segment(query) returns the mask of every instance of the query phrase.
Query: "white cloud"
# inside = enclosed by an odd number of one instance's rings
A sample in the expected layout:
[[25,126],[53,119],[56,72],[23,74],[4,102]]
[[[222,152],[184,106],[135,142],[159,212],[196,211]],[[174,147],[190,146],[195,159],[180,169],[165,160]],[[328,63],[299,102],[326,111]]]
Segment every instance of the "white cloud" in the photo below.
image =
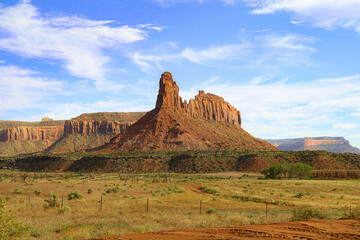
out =
[[217,60],[231,60],[240,58],[244,55],[240,53],[247,53],[250,46],[246,44],[234,44],[234,45],[212,46],[206,49],[202,50],[196,50],[188,47],[183,50],[180,54],[181,57],[190,61],[196,63],[200,64],[206,61]]
[[71,16],[63,16],[47,15],[43,16],[29,1],[25,1],[16,5],[0,9],[0,29],[2,33],[0,37],[0,49],[18,54],[30,58],[39,58],[60,60],[65,68],[74,76],[96,80],[97,85],[103,85],[106,71],[104,65],[110,61],[110,58],[103,53],[103,49],[110,48],[115,48],[125,44],[135,42],[147,38],[147,33],[141,28],[150,28],[160,31],[164,28],[149,24],[134,27],[126,26],[121,26],[113,27],[109,25],[113,21],[96,21],[87,19],[83,17]]
[[62,91],[62,83],[58,81],[44,78],[38,76],[38,73],[27,69],[23,69],[15,66],[0,66],[0,112],[5,112],[8,110],[17,110],[24,109],[32,107],[40,102],[45,100],[53,95]]
[[[258,137],[267,138],[272,138],[311,137],[328,135],[329,136],[346,136],[350,134],[346,130],[360,131],[359,124],[353,124],[354,120],[342,113],[349,111],[357,111],[360,107],[360,75],[347,76],[349,77],[326,79],[318,79],[306,82],[294,82],[281,80],[277,81],[265,81],[270,78],[266,76],[259,76],[246,83],[230,84],[223,84],[216,82],[195,87],[198,89],[203,89],[207,92],[213,93],[223,97],[227,101],[241,111],[244,129]],[[182,91],[181,95],[190,96],[196,93],[193,88],[189,91]]]
[[348,130],[352,130],[358,127],[360,125],[356,123],[336,123],[338,124],[333,124],[333,128],[335,129]]
[[29,116],[28,121],[37,121],[44,116],[48,116],[54,119],[63,120],[70,119],[84,113],[105,112],[138,112],[146,110],[150,110],[154,107],[152,102],[151,106],[144,104],[139,100],[132,100],[122,101],[115,99],[110,99],[108,100],[98,101],[91,103],[63,103],[47,104],[40,107],[43,107],[45,113]]
[[148,72],[155,68],[164,70],[164,63],[184,60],[203,65],[208,65],[212,67],[253,68],[257,68],[261,66],[262,69],[269,67],[273,68],[277,62],[283,66],[290,65],[311,65],[313,61],[307,56],[317,50],[309,45],[316,40],[305,35],[293,34],[280,35],[270,34],[265,34],[247,41],[243,41],[237,44],[229,44],[214,46],[202,49],[198,49],[187,47],[179,51],[178,46],[167,45],[146,51],[137,51],[128,55],[136,65],[137,64],[144,71]]
[[323,28],[330,29],[336,27],[353,28],[358,30],[360,26],[360,1],[356,0],[313,0],[309,1],[301,0],[244,0],[247,5],[254,8],[252,11],[253,14],[272,14],[278,12],[286,12],[295,13],[293,23],[300,23],[304,21],[310,22],[316,26]]
[[265,46],[276,48],[285,49],[297,51],[317,51],[314,49],[306,44],[314,42],[314,38],[303,35],[293,34],[287,34],[282,36],[276,35],[266,35],[260,38]]

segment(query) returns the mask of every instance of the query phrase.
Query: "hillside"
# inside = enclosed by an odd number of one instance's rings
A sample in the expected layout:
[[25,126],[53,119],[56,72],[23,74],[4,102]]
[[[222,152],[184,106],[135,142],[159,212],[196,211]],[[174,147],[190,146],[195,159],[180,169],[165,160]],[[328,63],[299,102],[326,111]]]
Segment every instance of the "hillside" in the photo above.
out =
[[14,168],[29,171],[62,171],[85,172],[136,172],[140,173],[147,172],[172,171],[170,172],[189,173],[224,172],[229,171],[252,172],[258,172],[275,164],[281,163],[285,161],[291,163],[301,162],[306,163],[312,166],[317,170],[325,170],[318,174],[326,174],[335,177],[343,176],[344,172],[336,171],[339,170],[355,171],[360,169],[360,155],[347,153],[331,153],[323,151],[298,151],[294,152],[276,151],[249,151],[227,150],[190,150],[188,151],[155,151],[147,152],[143,151],[102,154],[97,154],[80,152],[60,154],[46,154],[26,156],[0,157],[0,169],[5,166],[11,169]]
[[259,150],[272,150],[277,151],[278,149],[270,144],[254,137],[241,128],[241,121],[240,112],[220,97],[212,94],[206,94],[202,91],[187,103],[183,102],[179,94],[179,89],[170,72],[166,72],[162,74],[159,84],[159,90],[155,109],[147,113],[134,124],[123,132],[115,137],[108,143],[100,147],[89,151],[101,153],[106,153],[127,151],[168,150],[195,150],[218,149]]
[[65,121],[51,121],[31,122],[9,121],[0,121],[0,156],[4,156],[22,154],[28,154],[33,153],[40,152],[52,145],[52,144],[63,136],[63,128]]
[[316,150],[322,150],[335,153],[360,153],[360,149],[352,146],[345,138],[341,137],[316,137],[314,138],[309,137],[305,138],[283,139],[263,139],[284,151],[293,151]]
[[61,153],[78,151],[84,149],[94,148],[102,145],[110,141],[111,138],[122,132],[146,113],[142,112],[131,113],[108,112],[102,112],[98,113],[90,113],[82,114],[79,116],[70,120],[65,121],[64,128],[64,133],[62,137],[52,145],[45,150],[46,153]]

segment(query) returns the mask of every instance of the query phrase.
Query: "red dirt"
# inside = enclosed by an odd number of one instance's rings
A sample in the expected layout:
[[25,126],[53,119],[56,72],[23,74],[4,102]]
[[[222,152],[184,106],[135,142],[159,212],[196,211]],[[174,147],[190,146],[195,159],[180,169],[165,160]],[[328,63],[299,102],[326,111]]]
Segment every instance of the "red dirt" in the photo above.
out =
[[103,240],[199,240],[206,239],[215,240],[256,239],[270,240],[283,239],[326,240],[352,239],[353,240],[360,239],[360,219],[340,219],[338,220],[314,220],[289,222],[273,224],[251,225],[237,227],[219,228],[196,229],[190,230],[181,230],[165,231],[148,233],[128,234],[122,237],[116,236],[108,236],[100,239]]

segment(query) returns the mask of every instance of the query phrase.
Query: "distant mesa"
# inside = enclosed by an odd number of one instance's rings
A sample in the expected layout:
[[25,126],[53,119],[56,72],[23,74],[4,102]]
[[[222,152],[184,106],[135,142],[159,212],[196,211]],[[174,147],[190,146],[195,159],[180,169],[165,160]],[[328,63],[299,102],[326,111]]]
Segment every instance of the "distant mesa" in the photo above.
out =
[[161,76],[159,84],[159,89],[155,109],[147,113],[134,124],[115,137],[108,143],[103,146],[90,150],[103,153],[111,152],[132,151],[138,150],[142,151],[153,150],[157,151],[164,150],[194,150],[227,149],[250,150],[280,150],[270,144],[254,137],[241,128],[241,119],[240,112],[219,96],[202,91],[188,102],[182,100],[179,94],[179,88],[169,72],[165,72]]
[[304,138],[284,139],[264,139],[264,140],[285,151],[293,151],[316,150],[322,150],[335,153],[356,153],[360,154],[360,149],[357,148],[350,145],[349,141],[342,137],[308,137]]
[[44,117],[43,119],[42,117],[42,122],[53,121],[53,119],[48,117]]

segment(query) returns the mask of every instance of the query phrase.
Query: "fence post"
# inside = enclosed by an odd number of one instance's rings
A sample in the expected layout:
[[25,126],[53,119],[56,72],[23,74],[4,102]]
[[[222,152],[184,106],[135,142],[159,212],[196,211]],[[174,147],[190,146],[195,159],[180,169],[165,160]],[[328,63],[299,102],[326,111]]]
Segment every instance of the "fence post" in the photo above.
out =
[[200,200],[200,216],[202,213],[202,200]]
[[28,195],[28,202],[30,205],[30,192]]
[[268,202],[266,202],[266,220],[268,217]]
[[103,196],[101,196],[100,209],[101,211],[103,208]]
[[147,215],[149,212],[149,198],[147,198]]
[[62,196],[61,208],[62,206],[63,208],[64,197]]
[[349,214],[351,217],[351,206],[349,206]]

